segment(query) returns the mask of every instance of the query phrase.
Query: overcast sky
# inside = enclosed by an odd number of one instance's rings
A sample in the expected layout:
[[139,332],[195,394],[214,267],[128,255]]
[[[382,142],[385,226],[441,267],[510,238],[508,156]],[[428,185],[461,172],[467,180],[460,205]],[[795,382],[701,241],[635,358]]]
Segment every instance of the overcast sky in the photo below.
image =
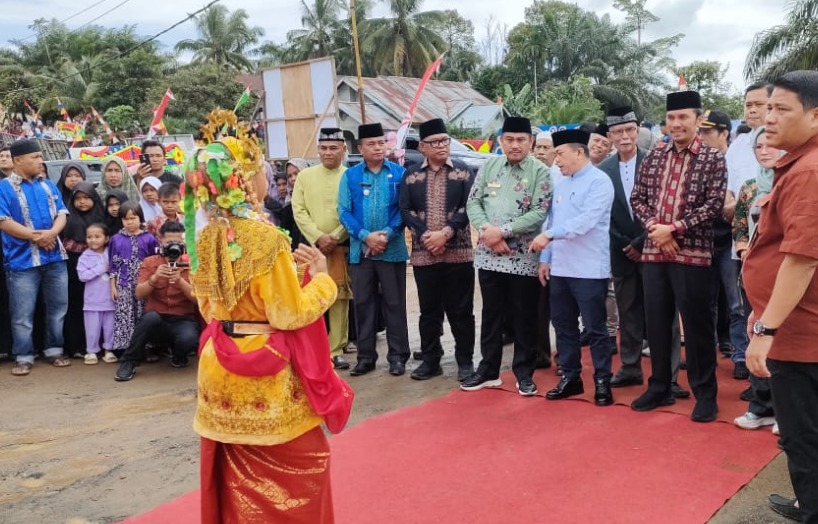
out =
[[[783,22],[785,14],[780,3],[763,0],[648,0],[646,7],[662,20],[650,25],[644,38],[651,39],[681,32],[687,35],[674,52],[678,65],[685,65],[694,60],[717,60],[729,65],[727,79],[739,90],[744,84],[742,74],[745,58],[753,38],[757,32]],[[31,38],[31,32],[27,27],[37,18],[55,18],[63,20],[94,4],[100,3],[89,11],[66,22],[70,28],[76,28],[123,2],[122,6],[101,17],[94,23],[106,26],[136,25],[138,34],[147,36],[159,32],[206,4],[208,0],[24,0],[0,0],[3,15],[0,19],[0,35],[6,40],[14,38]],[[244,8],[250,16],[251,23],[265,29],[264,39],[283,43],[287,30],[300,27],[300,0],[222,0],[221,4],[231,10]],[[486,21],[492,16],[510,28],[523,20],[525,7],[531,4],[531,0],[507,0],[484,2],[469,0],[424,0],[423,9],[454,9],[474,23],[478,41],[484,36]],[[615,22],[623,20],[625,15],[612,8],[613,0],[577,0],[575,4],[599,14],[610,13]],[[178,40],[194,36],[193,23],[187,22],[161,37],[160,41],[169,48]],[[374,15],[383,15],[387,13],[384,1],[379,1]]]

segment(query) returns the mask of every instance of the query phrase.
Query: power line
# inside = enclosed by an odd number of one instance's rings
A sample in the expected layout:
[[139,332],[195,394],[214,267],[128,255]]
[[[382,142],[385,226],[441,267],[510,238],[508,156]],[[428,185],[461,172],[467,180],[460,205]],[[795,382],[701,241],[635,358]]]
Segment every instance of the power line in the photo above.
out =
[[[109,0],[99,0],[93,4],[70,16],[58,22],[60,25],[80,15],[101,4]],[[38,33],[34,33],[24,38],[19,40],[20,43],[27,41],[38,36]]]
[[110,9],[104,12],[95,18],[76,28],[72,32],[78,31],[90,25],[97,20],[98,20],[113,11],[132,0],[124,0],[118,4]]
[[[211,0],[210,2],[195,12],[188,14],[188,16],[147,39],[116,55],[99,63],[56,80],[58,82],[64,82],[68,79],[88,72],[112,62],[153,41],[210,8],[222,0]],[[10,93],[25,91],[29,88],[18,88],[7,92]]]

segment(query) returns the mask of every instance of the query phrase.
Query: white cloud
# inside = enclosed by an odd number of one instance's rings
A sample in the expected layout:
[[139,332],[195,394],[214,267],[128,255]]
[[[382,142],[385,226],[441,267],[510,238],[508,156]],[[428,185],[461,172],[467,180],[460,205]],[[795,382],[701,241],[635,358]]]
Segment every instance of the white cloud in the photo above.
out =
[[[648,27],[645,37],[654,38],[679,33],[687,35],[674,53],[680,66],[695,60],[716,60],[729,64],[728,78],[738,89],[744,84],[742,72],[746,56],[755,33],[783,21],[785,15],[779,3],[766,0],[649,0],[646,7],[663,20]],[[101,18],[96,23],[106,26],[137,25],[137,33],[148,36],[162,30],[205,5],[207,0],[131,1]],[[37,18],[51,18],[64,19],[92,4],[97,0],[28,0],[23,2],[0,0],[0,4],[14,3],[14,9],[4,6],[0,32],[7,39],[28,37],[32,32],[27,27]],[[242,8],[250,14],[250,23],[265,29],[265,39],[283,43],[287,30],[300,27],[301,3],[294,0],[221,0],[221,4],[231,10]],[[483,35],[485,22],[491,17],[511,28],[524,20],[524,9],[532,3],[528,0],[507,0],[503,2],[476,2],[472,0],[425,0],[422,9],[455,9],[474,22],[478,39]],[[613,9],[609,0],[573,0],[577,5],[601,15],[610,13],[614,21],[621,21],[625,15]],[[176,41],[194,35],[193,22],[188,22],[163,36],[160,40],[169,47]],[[76,27],[116,5],[119,0],[106,0],[96,8],[69,21],[69,27]],[[384,16],[389,12],[382,1],[376,4],[375,15]]]

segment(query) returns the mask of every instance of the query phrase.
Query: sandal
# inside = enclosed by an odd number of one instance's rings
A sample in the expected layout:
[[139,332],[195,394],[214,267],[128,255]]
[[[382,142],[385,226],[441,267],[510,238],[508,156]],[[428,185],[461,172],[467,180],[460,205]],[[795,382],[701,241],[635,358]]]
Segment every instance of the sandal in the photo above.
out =
[[118,358],[116,356],[113,352],[114,351],[105,351],[104,355],[102,359],[105,363],[114,363],[118,362]]
[[51,357],[47,360],[55,367],[67,367],[71,365],[71,362],[67,359],[63,357]]
[[84,356],[84,364],[89,365],[94,365],[98,364],[99,361],[97,355],[93,353],[89,353]]
[[12,369],[11,374],[15,376],[25,376],[31,373],[32,364],[27,362],[17,362]]

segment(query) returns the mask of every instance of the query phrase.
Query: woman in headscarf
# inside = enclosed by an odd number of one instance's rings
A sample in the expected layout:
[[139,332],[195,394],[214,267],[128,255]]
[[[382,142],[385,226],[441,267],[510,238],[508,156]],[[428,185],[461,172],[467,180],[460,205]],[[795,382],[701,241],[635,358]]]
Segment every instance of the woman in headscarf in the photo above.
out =
[[86,345],[84,327],[83,302],[84,284],[79,279],[77,272],[77,266],[80,255],[87,249],[86,238],[86,229],[91,224],[104,222],[104,214],[103,205],[91,182],[82,181],[74,186],[67,206],[69,213],[66,225],[60,235],[64,247],[68,256],[67,262],[68,282],[68,307],[64,323],[64,346],[65,354],[75,358],[81,358],[86,351]]
[[[325,257],[315,248],[303,246],[291,254],[289,238],[260,216],[255,194],[266,186],[259,162],[261,153],[254,141],[239,134],[239,139],[229,138],[208,145],[191,156],[184,187],[186,230],[192,273],[191,280],[201,313],[208,325],[201,338],[195,430],[201,437],[202,523],[256,522],[333,524],[334,520],[330,488],[329,447],[320,425],[325,422],[330,431],[339,432],[346,423],[354,393],[333,370],[322,316],[335,299],[338,287],[327,273]],[[195,208],[206,208],[209,221],[194,242]],[[296,272],[297,261],[313,278],[302,287]],[[211,116],[209,120],[216,132],[222,125]]]
[[120,157],[112,157],[103,168],[102,178],[97,188],[97,192],[102,199],[106,198],[110,191],[114,189],[124,191],[129,200],[140,201],[140,196],[139,189],[128,171],[126,163]]
[[105,225],[108,229],[108,236],[113,236],[117,234],[122,227],[122,215],[119,214],[119,208],[130,199],[125,192],[119,189],[111,189],[105,197]]
[[72,192],[77,184],[86,180],[86,175],[83,166],[78,162],[73,161],[65,163],[61,171],[60,177],[56,185],[60,191],[63,199],[64,204],[68,207],[71,200]]
[[279,219],[279,225],[290,233],[291,243],[291,247],[294,251],[300,243],[306,243],[295,221],[291,201],[292,191],[300,171],[310,166],[304,158],[294,158],[287,162],[286,167],[288,186],[288,195],[285,203],[277,216]]
[[158,190],[162,183],[158,178],[151,176],[144,178],[139,185],[139,191],[141,196],[139,201],[144,215],[144,223],[146,224],[155,217],[161,214],[162,210],[161,206],[158,202]]
[[785,152],[779,149],[767,145],[765,126],[762,126],[753,131],[753,146],[756,158],[759,163],[757,177],[746,180],[740,190],[737,199],[735,216],[733,222],[733,235],[736,246],[736,252],[742,260],[755,230],[755,228],[760,211],[757,202],[772,190],[773,178],[773,168],[779,159]]
[[[756,177],[745,181],[739,192],[733,224],[733,233],[737,253],[742,260],[755,233],[760,211],[760,202],[771,192],[773,183],[773,169],[779,159],[785,152],[767,144],[765,127],[762,126],[753,131],[753,146],[756,159],[759,164]],[[750,397],[747,413],[734,419],[734,424],[739,428],[752,430],[773,424],[773,433],[778,434],[777,426],[774,416],[774,411],[768,379],[757,377],[750,374]],[[747,301],[742,284],[741,288],[743,301],[747,305]]]

